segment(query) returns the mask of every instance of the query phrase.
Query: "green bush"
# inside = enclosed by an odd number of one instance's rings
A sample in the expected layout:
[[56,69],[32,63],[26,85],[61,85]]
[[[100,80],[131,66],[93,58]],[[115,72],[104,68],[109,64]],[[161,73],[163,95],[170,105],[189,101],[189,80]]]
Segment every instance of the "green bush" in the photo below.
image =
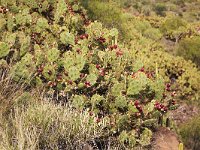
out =
[[190,61],[183,60],[185,59],[181,57],[172,56],[166,52],[160,51],[153,51],[145,50],[137,52],[136,50],[137,56],[137,57],[141,59],[143,62],[145,67],[151,70],[156,67],[157,65],[159,74],[164,78],[165,82],[169,82],[172,81],[174,82],[176,86],[175,86],[180,99],[191,100],[195,100],[199,101],[200,91],[200,83],[199,85],[200,79],[200,73],[198,69],[195,64]]
[[157,15],[164,16],[165,16],[165,12],[167,9],[165,4],[163,3],[157,3],[154,7],[154,11],[155,11]]
[[162,38],[162,35],[159,29],[153,28],[148,28],[143,34],[146,38],[153,39],[151,40],[157,41]]
[[200,66],[200,38],[199,36],[195,36],[190,38],[186,38],[182,40],[181,40],[178,46],[177,53],[177,55],[184,57],[185,59],[189,59],[191,60],[199,66]]
[[194,118],[190,121],[188,123],[184,123],[181,127],[180,130],[180,134],[184,143],[185,146],[194,150],[198,150],[200,146],[200,117],[196,117]]
[[87,1],[82,2],[85,7],[87,8],[88,12],[88,16],[94,20],[98,20],[97,19],[103,23],[103,24],[106,23],[106,26],[110,28],[114,27],[112,26],[118,26],[119,28],[120,23],[124,21],[123,16],[120,9],[119,9],[117,4],[115,3],[109,3],[106,6],[104,1],[100,1],[96,0],[92,1],[87,0]]
[[179,39],[179,37],[180,35],[186,32],[187,32],[187,22],[180,18],[181,17],[176,17],[175,16],[167,18],[161,26],[160,29],[165,36],[171,39],[175,39],[176,41],[177,43]]

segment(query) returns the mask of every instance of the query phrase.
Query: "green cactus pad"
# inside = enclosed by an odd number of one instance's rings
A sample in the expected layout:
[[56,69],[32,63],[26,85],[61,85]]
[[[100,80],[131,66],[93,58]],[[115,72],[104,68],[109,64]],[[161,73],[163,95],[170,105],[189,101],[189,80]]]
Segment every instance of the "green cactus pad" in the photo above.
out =
[[53,49],[49,49],[47,52],[47,60],[50,62],[54,62],[59,58],[60,52],[58,49],[54,48]]
[[115,83],[112,87],[112,88],[111,92],[113,96],[118,96],[122,95],[122,91],[126,88],[123,86],[126,86],[122,83]]
[[148,82],[148,80],[145,74],[141,72],[140,71],[137,75],[137,78],[131,79],[130,80],[129,85],[127,90],[127,94],[130,95],[136,95],[140,93],[141,91],[145,89]]
[[74,66],[73,66],[69,68],[69,70],[68,74],[69,78],[73,81],[77,80],[80,76],[80,73],[78,69]]
[[151,143],[152,131],[147,128],[145,128],[141,135],[139,142],[142,146],[146,146],[150,144]]
[[10,50],[9,46],[6,44],[8,43],[0,42],[0,58],[4,57],[8,55]]
[[43,72],[44,77],[48,80],[53,81],[51,80],[55,79],[55,67],[49,64],[45,65]]
[[115,107],[117,108],[121,108],[122,109],[126,107],[127,107],[127,101],[126,97],[122,96],[118,96],[115,100]]
[[95,74],[89,74],[86,79],[86,80],[90,82],[91,85],[94,85],[95,84],[97,79],[97,75]]
[[75,38],[73,34],[68,32],[69,31],[64,31],[66,32],[62,32],[60,35],[60,39],[62,43],[68,45],[66,44],[74,45],[75,43]]
[[106,100],[105,99],[104,97],[97,94],[96,94],[92,96],[91,101],[93,108],[102,101]]
[[84,97],[79,95],[75,95],[73,98],[72,105],[76,108],[80,110],[82,110],[84,107],[85,102],[85,98]]

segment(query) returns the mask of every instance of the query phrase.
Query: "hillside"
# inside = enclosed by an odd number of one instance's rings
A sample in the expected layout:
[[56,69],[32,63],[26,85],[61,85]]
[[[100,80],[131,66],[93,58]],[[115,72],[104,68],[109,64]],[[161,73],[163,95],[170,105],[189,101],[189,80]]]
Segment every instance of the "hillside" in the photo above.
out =
[[[79,2],[75,0],[0,0],[0,7],[0,121],[0,149],[34,149],[57,149],[61,150],[68,149],[152,149],[162,143],[157,136],[166,134],[174,140],[174,147],[182,149],[182,141],[187,148],[197,149],[200,143],[193,144],[192,140],[199,136],[198,129],[199,119],[192,119],[191,108],[198,114],[199,96],[200,92],[199,49],[198,11],[198,1],[177,3],[170,1],[166,3],[162,1],[141,1],[141,4],[133,0],[121,2],[116,0],[110,1],[87,0]],[[191,6],[196,6],[193,10],[196,16],[190,21],[185,16],[193,14],[190,10]],[[179,118],[184,115],[188,124],[177,124],[184,121]],[[148,14],[146,7],[153,9]],[[178,9],[182,14],[177,17]],[[189,131],[196,134],[189,136]],[[198,124],[191,130],[193,124]]]

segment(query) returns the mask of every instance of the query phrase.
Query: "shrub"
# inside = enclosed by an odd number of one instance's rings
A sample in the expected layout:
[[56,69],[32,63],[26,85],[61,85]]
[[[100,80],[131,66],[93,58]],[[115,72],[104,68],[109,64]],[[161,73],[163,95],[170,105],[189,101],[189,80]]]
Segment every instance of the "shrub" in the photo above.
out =
[[170,17],[166,19],[164,23],[161,25],[160,29],[163,33],[166,36],[171,39],[175,39],[176,42],[178,42],[179,38],[180,35],[184,33],[187,33],[187,22],[180,18],[181,17],[177,17],[173,16],[175,17]]
[[198,150],[200,145],[200,138],[199,140],[200,134],[200,117],[196,117],[194,118],[190,121],[186,123],[183,124],[180,129],[180,134],[184,143],[185,146],[194,150]]
[[[97,20],[102,22],[106,27],[110,28],[114,27],[118,29],[119,31],[119,37],[120,39],[124,39],[129,42],[130,40],[134,39],[138,36],[138,32],[135,28],[134,24],[134,18],[129,14],[125,12],[124,13],[116,2],[112,2],[110,3],[107,1],[102,1],[96,0],[94,1],[86,1],[82,2],[85,7],[88,11],[89,18],[93,20]],[[141,24],[141,29],[138,25],[137,27],[142,30],[144,30],[145,27],[149,27],[150,25],[146,23],[148,22],[144,22],[137,20],[135,20],[136,21],[138,21],[138,24]]]
[[165,12],[167,9],[165,4],[161,3],[157,3],[154,7],[154,9],[157,15],[164,16],[165,16]]
[[162,38],[162,35],[159,29],[152,28],[148,28],[144,33],[143,35],[147,38],[151,39],[155,41],[157,41]]
[[107,5],[106,6],[104,1],[93,0],[95,1],[86,1],[82,2],[85,7],[87,8],[88,12],[88,16],[94,20],[98,20],[97,19],[102,22],[102,23],[106,25],[106,27],[111,28],[114,26],[117,27],[119,27],[120,30],[120,24],[124,22],[124,16],[119,8],[116,3],[107,3]]
[[182,40],[181,40],[178,46],[177,53],[177,55],[184,57],[185,59],[189,59],[191,60],[199,66],[200,66],[200,38],[199,36],[195,36],[190,38],[186,38]]
[[174,87],[177,91],[177,95],[179,95],[178,97],[183,100],[185,99],[192,100],[199,100],[200,90],[199,82],[200,80],[200,74],[198,68],[195,67],[195,64],[190,61],[187,61],[180,57],[176,57],[171,55],[166,52],[160,51],[149,51],[144,49],[143,51],[136,51],[137,55],[143,62],[145,67],[151,70],[157,66],[158,66],[158,71],[160,75],[164,78],[165,82],[170,82],[171,80],[174,84]]

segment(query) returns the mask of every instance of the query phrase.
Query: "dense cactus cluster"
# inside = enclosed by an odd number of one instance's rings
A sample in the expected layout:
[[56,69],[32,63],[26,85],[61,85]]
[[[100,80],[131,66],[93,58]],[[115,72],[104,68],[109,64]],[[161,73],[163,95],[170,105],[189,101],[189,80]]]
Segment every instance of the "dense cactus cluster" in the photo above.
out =
[[0,29],[1,33],[0,38],[0,60],[10,66],[10,74],[15,82],[24,82],[30,87],[44,86],[47,91],[53,91],[58,96],[58,100],[62,97],[80,111],[88,110],[92,117],[93,113],[97,118],[97,122],[103,118],[108,120],[109,135],[118,135],[121,142],[130,146],[134,146],[138,144],[145,146],[149,144],[152,134],[151,129],[155,128],[161,120],[162,123],[165,118],[164,115],[170,110],[176,107],[173,88],[171,88],[172,82],[166,84],[157,71],[153,72],[145,68],[142,61],[135,59],[135,51],[127,49],[118,43],[118,33],[117,29],[105,29],[100,22],[90,22],[85,14],[84,10],[76,1],[68,0],[69,1],[61,0],[22,0],[18,1],[12,0],[2,0],[0,4],[6,11],[0,13]]
[[[90,18],[102,21],[107,27],[117,27],[119,30],[119,37],[122,38],[127,45],[128,49],[135,52],[134,53],[135,58],[142,60],[145,68],[148,70],[155,70],[156,66],[160,75],[164,78],[165,82],[174,82],[173,86],[176,90],[178,95],[181,100],[194,100],[198,101],[200,93],[200,73],[198,69],[195,64],[180,57],[174,56],[176,52],[176,48],[183,49],[183,45],[187,51],[184,55],[180,52],[178,52],[182,54],[179,56],[190,56],[190,51],[195,58],[191,56],[192,60],[197,60],[198,51],[196,49],[198,46],[195,41],[187,42],[185,44],[185,39],[196,39],[193,37],[199,37],[199,23],[190,23],[185,21],[177,16],[170,15],[166,17],[142,15],[129,15],[133,13],[124,13],[119,6],[118,3],[124,3],[125,1],[114,0],[110,3],[105,1],[95,0],[97,1],[84,1],[83,3],[90,13]],[[128,3],[129,5],[137,3],[133,1]],[[117,20],[111,19],[109,18],[116,18],[117,15]],[[146,6],[149,2],[149,1],[143,5]],[[194,43],[191,47],[191,43]]]
[[[177,95],[178,93],[180,99],[198,100],[199,99],[200,89],[199,90],[200,84],[200,73],[197,65],[194,62],[190,61],[195,59],[187,60],[184,59],[184,58],[170,54],[170,53],[163,50],[168,46],[167,44],[164,48],[160,43],[150,40],[143,36],[138,36],[141,37],[137,40],[133,40],[131,43],[131,49],[134,49],[136,58],[143,60],[144,66],[150,70],[155,69],[155,65],[156,67],[157,65],[159,74],[164,78],[165,82],[167,82],[171,81],[175,83],[174,86],[176,83]],[[197,28],[197,25],[193,24],[186,26],[188,27],[184,29],[180,33],[177,29],[177,36],[175,36],[176,32],[171,32],[172,30],[166,28],[166,29],[169,34],[170,35],[162,35],[166,38],[171,37],[173,37],[172,40],[174,39],[181,43],[185,41],[185,39],[196,37],[199,37],[199,34],[195,28]],[[156,26],[160,27],[166,23],[161,19],[155,20],[155,22],[150,18],[149,22],[153,21],[153,23],[159,23]],[[195,49],[198,44],[192,44],[192,47],[188,44],[185,49],[188,47]],[[193,53],[193,57],[195,52],[195,57],[197,57],[197,55],[198,51],[194,50]],[[178,48],[182,46],[180,45],[182,44],[176,43]],[[141,16],[140,20],[146,20],[146,18],[142,17]],[[188,50],[186,55],[189,56],[189,50]],[[176,47],[174,47],[174,52],[176,48]],[[170,26],[173,26],[173,22],[172,25]],[[182,56],[184,55],[179,55]]]
[[[200,76],[199,71],[195,64],[190,61],[183,60],[185,59],[181,57],[176,57],[162,51],[154,51],[150,52],[144,51],[140,51],[138,54],[142,57],[144,64],[147,68],[152,69],[157,65],[159,74],[164,78],[165,82],[173,82],[173,87],[175,91],[176,89],[177,95],[180,99],[198,100],[199,98],[200,90],[199,86]],[[148,59],[144,59],[147,57],[148,55]]]

